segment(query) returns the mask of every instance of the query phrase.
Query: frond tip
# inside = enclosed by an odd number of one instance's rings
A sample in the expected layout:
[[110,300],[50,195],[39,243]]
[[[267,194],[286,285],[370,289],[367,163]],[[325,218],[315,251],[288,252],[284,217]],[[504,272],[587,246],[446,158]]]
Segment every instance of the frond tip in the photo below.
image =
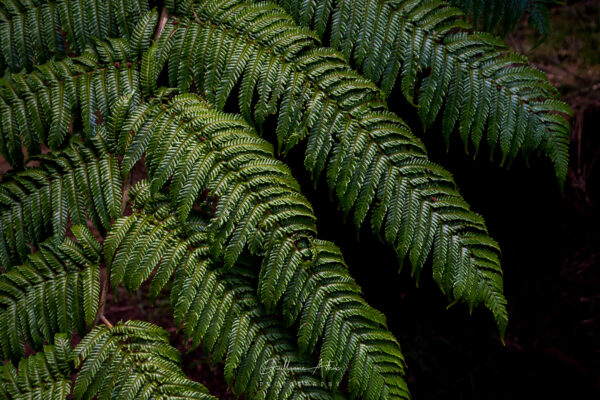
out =
[[[315,181],[325,172],[331,192],[336,194],[345,213],[354,212],[355,225],[360,226],[369,216],[374,233],[383,232],[386,241],[396,249],[400,263],[408,256],[417,279],[431,253],[434,260],[433,277],[451,300],[465,301],[471,305],[484,303],[493,313],[501,332],[505,329],[507,321],[498,246],[489,236],[483,219],[473,212],[458,192],[450,173],[427,159],[423,143],[413,135],[402,120],[387,110],[380,89],[353,71],[337,51],[320,47],[313,34],[296,26],[283,10],[273,5],[248,3],[238,0],[206,0],[196,5],[194,19],[177,25],[169,68],[171,83],[181,85],[183,81],[176,79],[185,72],[185,84],[179,88],[184,91],[192,82],[221,108],[236,83],[240,82],[239,101],[242,114],[260,126],[268,114],[278,113],[277,134],[280,146],[288,149],[307,137],[305,165]],[[256,94],[258,100],[253,115],[248,105]],[[278,27],[263,32],[261,26]],[[197,44],[190,49],[186,47],[190,40]]]

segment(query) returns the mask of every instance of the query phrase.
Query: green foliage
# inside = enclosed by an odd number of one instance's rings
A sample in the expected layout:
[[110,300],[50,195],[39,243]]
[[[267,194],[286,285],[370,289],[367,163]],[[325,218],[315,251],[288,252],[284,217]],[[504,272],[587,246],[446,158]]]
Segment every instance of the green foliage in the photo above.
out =
[[[0,367],[0,400],[23,400],[27,399],[62,400],[73,398],[77,400],[94,398],[99,400],[118,399],[151,399],[170,400],[187,399],[214,400],[205,387],[186,378],[180,368],[180,353],[169,345],[167,332],[157,326],[139,321],[129,321],[112,327],[98,326],[89,332],[73,350],[66,335],[57,333],[53,345],[45,345],[43,351],[20,361],[16,369],[12,363],[7,363]],[[71,376],[77,375],[73,386]]]
[[94,398],[99,400],[120,399],[151,399],[170,400],[185,399],[214,400],[205,387],[188,379],[180,368],[181,356],[178,350],[169,345],[169,336],[165,330],[152,324],[140,321],[128,321],[112,327],[99,326],[90,331],[75,348],[73,352],[74,366],[78,371],[73,390],[73,397],[77,400],[86,400]]
[[[139,87],[139,72],[137,66],[140,54],[145,52],[149,47],[158,14],[154,11],[140,18],[140,22],[132,31],[131,40],[119,39],[112,39],[108,41],[96,41],[94,45],[89,47],[78,57],[65,59],[58,62],[52,60],[45,64],[37,66],[35,71],[30,73],[9,74],[0,80],[0,112],[2,119],[0,126],[0,152],[12,165],[19,166],[23,164],[22,144],[30,154],[39,154],[41,143],[53,150],[60,148],[75,126],[81,126],[85,137],[93,137],[97,129],[110,114],[111,107],[119,96],[133,92]],[[135,97],[139,102],[139,90]]]
[[17,361],[25,354],[24,341],[35,349],[40,349],[44,343],[52,342],[56,333],[70,333],[75,330],[84,335],[86,326],[91,326],[95,319],[98,306],[100,290],[99,283],[99,249],[86,249],[69,239],[58,245],[54,244],[54,240],[42,244],[37,252],[29,256],[28,262],[0,275],[0,319],[3,328],[0,332],[0,358]]
[[[325,168],[330,191],[335,192],[345,213],[354,210],[354,221],[360,227],[371,209],[371,226],[376,233],[383,231],[385,240],[396,248],[400,264],[408,254],[414,273],[418,277],[429,255],[433,255],[433,276],[444,292],[455,301],[465,300],[471,305],[483,302],[493,313],[502,332],[507,321],[497,243],[489,238],[483,219],[471,211],[457,191],[450,173],[427,160],[422,143],[412,134],[402,120],[386,111],[378,88],[351,70],[334,50],[316,47],[315,40],[305,29],[298,28],[282,10],[270,5],[249,5],[233,0],[228,2],[206,2],[206,7],[194,9],[196,22],[180,22],[185,28],[176,28],[169,67],[171,82],[184,91],[189,87],[192,77],[200,92],[205,92],[209,101],[222,107],[236,81],[241,81],[239,100],[243,115],[250,119],[249,104],[256,90],[258,97],[252,120],[259,126],[268,114],[278,112],[277,134],[280,146],[291,147],[300,139],[308,135],[305,164],[316,182]],[[171,170],[164,164],[156,168],[168,177]],[[224,214],[225,221],[234,222],[230,215]],[[274,293],[276,301],[284,286]],[[277,29],[263,30],[262,26],[273,26]],[[263,299],[269,305],[272,301],[269,295]],[[170,156],[178,153],[165,147]],[[150,159],[150,175],[155,166]],[[184,169],[190,164],[179,161]],[[156,133],[155,124],[147,124]],[[181,185],[173,185],[178,194]],[[140,148],[134,144],[133,149],[140,153]],[[189,42],[195,44],[188,53]],[[247,236],[239,229],[242,240]],[[287,279],[276,279],[284,285]],[[150,140],[142,133],[143,141]],[[182,143],[182,139],[170,143]]]
[[[116,158],[101,150],[93,151],[91,147],[75,144],[64,151],[40,156],[36,158],[41,166],[28,168],[13,175],[12,179],[0,184],[0,258],[5,267],[24,261],[31,251],[30,247],[40,242],[50,234],[54,234],[56,243],[61,243],[69,221],[73,224],[85,224],[88,218],[100,229],[109,227],[112,219],[118,217],[121,213],[122,183],[120,169]],[[100,144],[100,134],[95,141]]]
[[279,300],[296,269],[312,259],[311,240],[316,234],[315,220],[310,203],[299,193],[300,188],[285,165],[274,158],[271,145],[258,137],[251,127],[241,118],[212,111],[203,100],[192,94],[174,97],[166,106],[159,103],[137,107],[132,112],[133,116],[124,127],[124,131],[134,132],[134,139],[123,160],[125,170],[133,165],[142,152],[146,153],[146,164],[154,192],[158,191],[171,177],[170,196],[177,208],[179,219],[185,222],[201,190],[206,190],[215,201],[211,224],[213,254],[223,254],[226,267],[234,265],[246,245],[251,252],[263,254],[264,261],[260,274],[259,294],[267,307],[272,308]]
[[[191,340],[192,348],[201,345],[217,359],[225,361],[225,376],[235,392],[266,399],[330,399],[336,396],[314,372],[318,365],[311,356],[299,354],[291,333],[279,320],[266,312],[257,298],[255,277],[252,269],[238,265],[232,268],[225,268],[211,257],[207,238],[206,225],[200,220],[182,226],[168,204],[146,205],[145,210],[117,221],[105,244],[106,259],[110,264],[111,281],[118,283],[122,280],[129,289],[134,290],[154,271],[149,293],[155,297],[172,276],[171,299],[177,324],[183,324],[183,331]],[[141,183],[131,191],[137,201],[150,195],[150,187]]]
[[44,346],[43,351],[20,361],[16,369],[12,363],[6,363],[0,367],[0,400],[26,400],[33,399],[56,400],[65,400],[70,392],[71,386],[71,347],[67,336],[59,333],[54,339],[54,344]]
[[[103,316],[106,293],[122,284],[130,291],[140,290],[147,281],[152,299],[169,290],[175,322],[194,347],[200,346],[225,364],[225,375],[234,392],[250,399],[345,399],[339,388],[347,385],[349,398],[408,399],[404,358],[384,316],[366,303],[337,246],[318,237],[314,212],[289,168],[274,156],[274,146],[283,154],[302,142],[306,151],[305,164],[316,185],[322,174],[346,215],[351,213],[358,228],[368,220],[373,231],[396,249],[401,266],[407,257],[417,278],[430,259],[434,279],[452,301],[487,305],[504,335],[507,319],[498,244],[489,236],[484,222],[461,197],[449,172],[429,160],[423,144],[386,105],[398,76],[400,89],[416,106],[427,127],[440,115],[446,141],[456,125],[465,142],[477,148],[485,133],[493,154],[498,142],[504,160],[542,150],[553,160],[560,181],[566,170],[569,109],[559,102],[545,77],[486,34],[469,34],[456,9],[436,0],[354,1],[280,0],[281,5],[230,0],[165,1],[162,13],[137,0],[0,1],[0,45],[4,75],[0,81],[0,152],[13,168],[0,182],[0,358],[9,360],[0,371],[0,399],[52,398],[61,399],[210,399],[204,387],[186,378],[164,329],[134,320],[112,326]],[[270,116],[276,116],[276,146],[260,137]],[[241,115],[222,113],[235,96]],[[72,350],[70,340],[75,330],[83,340]],[[39,353],[23,359],[28,347]],[[350,59],[365,76],[351,69]]]
[[565,117],[571,114],[570,107],[557,99],[557,92],[548,82],[544,74],[528,65],[525,57],[509,52],[501,41],[488,34],[464,32],[469,26],[459,17],[460,12],[440,0],[387,0],[379,2],[328,0],[279,0],[280,4],[301,24],[314,28],[321,37],[330,28],[329,43],[355,62],[361,72],[372,81],[380,83],[385,93],[391,93],[397,79],[405,98],[415,105],[425,127],[430,127],[436,119],[441,117],[444,140],[448,145],[450,136],[457,126],[466,150],[472,146],[476,155],[485,133],[492,157],[498,146],[503,162],[509,162],[520,152],[526,156],[536,152],[543,152],[553,161],[559,183],[562,187],[567,172],[570,125]]
[[529,13],[529,23],[538,30],[540,34],[546,36],[550,34],[550,24],[549,7],[553,5],[562,4],[559,0],[516,0],[511,1],[503,0],[450,0],[451,4],[460,8],[471,15],[477,26],[480,26],[487,31],[494,31],[501,27],[503,33],[506,34],[512,30],[521,19],[525,13]]
[[130,37],[135,25],[148,10],[148,6],[144,0],[63,0],[55,1],[33,0],[7,0],[0,3],[0,49],[2,49],[2,70],[7,66],[10,71],[31,70],[33,66],[44,63],[57,55],[62,57],[80,53],[95,39],[103,39],[111,37]]

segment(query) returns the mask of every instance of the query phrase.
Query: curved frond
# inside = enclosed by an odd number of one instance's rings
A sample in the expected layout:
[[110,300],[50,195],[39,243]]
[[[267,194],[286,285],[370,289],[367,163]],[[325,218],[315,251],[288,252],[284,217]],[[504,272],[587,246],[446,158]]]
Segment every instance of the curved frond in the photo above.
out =
[[[316,255],[313,243],[315,235],[314,228],[307,229],[314,219],[309,209],[305,209],[306,221],[289,219],[297,214],[292,199],[303,199],[294,189],[298,185],[291,176],[281,179],[286,171],[273,167],[279,165],[272,157],[272,151],[241,118],[213,111],[197,97],[191,94],[174,97],[168,105],[156,104],[153,113],[151,105],[134,110],[125,130],[134,130],[135,136],[124,161],[124,165],[132,165],[129,155],[140,154],[147,149],[146,158],[154,193],[164,184],[158,174],[172,175],[171,196],[175,204],[179,204],[174,196],[182,193],[183,188],[195,185],[193,199],[203,189],[216,198],[212,219],[208,227],[211,242],[225,240],[229,243],[223,254],[227,265],[236,261],[243,248],[247,245],[251,252],[260,254],[263,259],[258,285],[259,296],[269,309],[273,308],[282,296],[299,294],[303,286],[291,286],[295,276],[311,269]],[[385,357],[380,353],[367,360],[376,378],[361,382],[363,361],[352,357],[341,359],[333,355],[322,360],[340,373],[331,377],[335,385],[339,384],[347,367],[358,379],[349,386],[352,393],[370,398],[403,398],[408,395],[403,378],[403,361],[398,345],[391,334],[386,333],[383,317],[350,294],[348,298],[335,299],[353,310],[339,329],[349,326],[351,330],[368,332],[358,340],[356,352],[372,348],[368,341],[377,336],[395,350]],[[141,256],[150,257],[154,252],[143,248],[134,252],[131,246],[142,233],[140,227],[126,234],[120,231],[115,237],[129,244],[118,255],[126,269],[139,268]],[[360,289],[352,281],[353,294],[360,298]],[[357,321],[358,327],[349,322],[357,314],[364,317]],[[332,339],[331,346],[344,346],[342,341]],[[111,274],[116,273],[122,280],[123,272],[113,267]],[[110,238],[105,241],[110,250],[116,247]],[[315,342],[325,333],[319,330],[313,337]],[[162,243],[160,236],[146,243]],[[149,277],[151,270],[145,269],[143,274]],[[232,259],[229,250],[232,246],[235,252]],[[184,161],[193,156],[194,163]],[[223,230],[223,223],[231,229]],[[371,351],[377,353],[378,344]],[[314,350],[314,345],[303,348]],[[158,161],[168,160],[160,166]],[[124,222],[127,229],[133,229]]]
[[105,39],[111,37],[131,37],[136,24],[148,10],[147,2],[142,0],[77,0],[37,1],[15,0],[0,3],[0,46],[3,64],[3,72],[6,65],[10,71],[30,70],[36,65],[45,63],[51,59],[82,53],[85,47],[96,39]]
[[284,314],[290,324],[299,320],[298,336],[300,349],[306,351],[312,351],[320,342],[319,365],[333,366],[323,371],[327,380],[336,384],[340,383],[348,366],[349,386],[353,392],[366,399],[406,399],[410,398],[406,384],[398,375],[404,375],[405,362],[395,337],[385,327],[385,317],[366,303],[361,294],[361,289],[348,272],[339,249],[332,243],[315,239],[315,261],[310,268],[297,270],[296,274],[286,289],[283,302]]
[[13,175],[12,179],[0,184],[0,259],[5,267],[24,261],[34,246],[54,233],[56,244],[61,242],[69,222],[73,225],[86,224],[88,216],[98,229],[109,228],[111,219],[115,219],[121,215],[122,183],[120,169],[116,158],[101,152],[96,153],[81,145],[75,145],[63,151],[37,157],[41,166],[28,168]]
[[215,400],[204,386],[187,378],[181,369],[180,353],[170,345],[168,333],[158,326],[140,321],[128,321],[111,327],[99,326],[90,331],[73,350],[74,366],[79,369],[73,390],[73,398],[77,400],[90,399],[107,400],[111,399],[136,400],[154,399],[169,400],[195,399],[202,400]]
[[141,54],[149,48],[157,17],[156,10],[144,15],[133,31],[131,39],[112,39],[105,41],[97,41],[80,56],[38,65],[32,73],[8,74],[0,80],[0,152],[12,166],[21,167],[24,161],[22,146],[26,148],[29,154],[39,154],[42,143],[54,150],[60,148],[70,135],[81,130],[87,138],[93,137],[111,113],[112,107],[120,96],[128,95],[134,92],[135,101],[140,102],[140,82],[138,62]]
[[[118,221],[105,243],[106,259],[110,262],[113,285],[123,281],[130,290],[135,290],[155,271],[150,287],[150,295],[155,296],[172,276],[171,298],[177,324],[183,324],[183,331],[192,341],[192,348],[201,345],[217,359],[225,361],[225,376],[235,392],[258,398],[278,400],[293,399],[321,399],[344,398],[323,383],[315,372],[317,365],[309,356],[300,356],[291,335],[278,319],[268,315],[256,297],[256,284],[253,273],[237,266],[232,268],[217,267],[211,260],[205,227],[191,231],[185,229],[168,207],[161,206],[144,213],[136,213]],[[132,189],[133,197],[139,197],[140,190],[150,194],[149,187],[142,184]],[[133,258],[137,263],[129,262]]]
[[18,369],[10,362],[0,367],[0,400],[27,400],[32,399],[55,400],[67,400],[71,390],[71,375],[72,371],[71,358],[71,349],[68,337],[63,334],[57,334],[54,338],[53,345],[44,345],[43,351],[21,360],[18,364]]
[[64,333],[70,335],[75,329],[81,334],[85,333],[85,328],[94,322],[100,297],[99,254],[96,250],[84,247],[69,239],[65,239],[59,246],[53,240],[43,243],[37,252],[29,256],[28,262],[0,275],[0,318],[2,329],[0,333],[0,358],[16,361],[24,355],[26,342],[35,349],[41,348],[43,344],[52,341],[56,333]]
[[570,124],[566,117],[572,113],[568,105],[558,100],[556,89],[550,85],[545,75],[538,70],[529,66],[525,57],[509,52],[501,41],[487,34],[467,32],[469,25],[459,18],[460,11],[439,0],[387,0],[383,1],[341,0],[279,0],[280,4],[301,24],[315,28],[322,36],[328,26],[331,32],[329,39],[331,46],[354,60],[366,77],[380,84],[386,93],[391,93],[397,79],[406,98],[417,107],[425,127],[431,126],[438,116],[442,117],[443,134],[447,144],[451,133],[457,125],[466,149],[472,145],[476,154],[485,133],[492,157],[498,148],[504,162],[509,162],[520,152],[526,156],[539,150],[552,160],[561,188],[567,173]]
[[271,145],[257,136],[254,131],[242,118],[213,111],[202,99],[192,94],[176,96],[167,104],[156,102],[134,108],[123,132],[133,132],[134,136],[123,160],[124,171],[130,169],[145,151],[146,164],[154,193],[170,181],[170,193],[181,221],[185,221],[203,190],[214,200],[214,209],[210,226],[213,254],[224,255],[225,266],[232,266],[246,246],[254,253],[265,252],[259,292],[268,307],[273,307],[281,296],[286,285],[296,269],[311,259],[311,238],[317,234],[311,204],[299,192],[299,185],[285,165],[274,158]]
[[[253,119],[259,126],[266,116],[279,111],[277,133],[281,145],[289,148],[308,135],[305,164],[316,182],[324,169],[331,191],[336,193],[345,214],[353,210],[356,224],[360,226],[369,214],[374,232],[384,231],[386,241],[395,247],[401,264],[407,255],[413,267],[413,274],[419,275],[428,257],[432,253],[434,278],[446,295],[457,301],[466,301],[471,305],[483,303],[491,310],[503,333],[507,321],[498,246],[488,235],[483,219],[471,211],[456,189],[450,173],[427,160],[422,143],[410,132],[403,121],[386,111],[377,87],[351,70],[337,51],[317,47],[315,39],[309,31],[296,27],[291,19],[277,6],[266,4],[248,4],[237,0],[200,2],[195,9],[195,21],[182,21],[177,24],[169,70],[172,82],[185,92],[192,81],[181,78],[191,75],[195,86],[220,108],[237,82],[241,82],[239,97],[241,112],[250,119],[250,105],[256,91],[257,99]],[[272,257],[288,257],[290,252],[285,251]]]

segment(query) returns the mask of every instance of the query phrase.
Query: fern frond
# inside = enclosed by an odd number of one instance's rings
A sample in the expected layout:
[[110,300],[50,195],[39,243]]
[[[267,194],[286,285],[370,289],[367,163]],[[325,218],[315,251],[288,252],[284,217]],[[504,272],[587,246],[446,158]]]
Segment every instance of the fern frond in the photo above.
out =
[[503,34],[507,34],[512,31],[525,14],[528,13],[530,25],[534,27],[544,36],[550,35],[550,22],[549,7],[553,5],[564,4],[559,0],[518,0],[514,1],[498,0],[449,0],[452,5],[460,8],[465,12],[471,15],[475,26],[480,27],[489,32],[497,31],[500,27]]
[[206,189],[215,201],[214,217],[211,224],[213,254],[224,255],[225,266],[232,266],[246,246],[254,253],[265,252],[259,292],[269,308],[276,304],[295,269],[311,259],[310,242],[316,231],[311,204],[299,193],[299,186],[285,165],[274,159],[271,145],[259,138],[251,127],[240,117],[212,111],[202,99],[192,94],[176,96],[166,105],[159,102],[145,104],[135,108],[123,131],[133,132],[134,138],[123,159],[123,169],[129,171],[145,151],[145,162],[155,193],[171,180],[170,193],[181,221],[185,221],[202,191]]
[[53,58],[82,53],[86,46],[97,39],[102,40],[111,37],[131,37],[138,22],[148,11],[147,1],[137,0],[117,1],[85,0],[33,1],[19,0],[2,2],[0,6],[0,45],[4,65],[14,72],[24,69],[31,70],[35,65],[42,64]]
[[420,117],[426,127],[431,126],[438,116],[442,117],[443,134],[447,143],[456,125],[467,149],[471,144],[476,154],[485,132],[492,157],[499,145],[503,163],[510,162],[520,151],[525,157],[537,151],[544,152],[553,162],[559,183],[562,187],[567,172],[570,123],[565,117],[571,114],[570,107],[557,99],[557,90],[550,85],[545,75],[536,69],[528,66],[526,58],[508,51],[502,42],[487,34],[464,32],[470,26],[459,18],[460,11],[439,0],[388,0],[375,2],[331,0],[279,0],[280,4],[301,24],[315,28],[322,36],[328,26],[331,30],[330,45],[354,60],[366,77],[381,84],[384,91],[390,93],[398,79],[404,96],[418,107]]
[[340,383],[348,367],[349,386],[353,394],[366,399],[406,399],[410,398],[406,384],[399,376],[404,374],[405,362],[395,337],[385,327],[385,317],[379,312],[368,305],[361,295],[361,289],[349,274],[340,252],[334,244],[320,240],[314,240],[315,260],[310,269],[299,269],[286,289],[283,304],[283,312],[290,325],[299,319],[299,349],[311,352],[320,341],[319,364],[333,367],[324,371],[326,379],[336,385]]
[[67,137],[80,126],[86,138],[94,137],[98,128],[111,113],[111,108],[119,97],[133,93],[137,103],[140,99],[139,83],[139,66],[140,54],[146,52],[150,44],[158,13],[154,10],[141,17],[138,25],[134,28],[129,41],[122,39],[112,39],[105,41],[97,41],[80,56],[75,58],[68,58],[58,62],[53,61],[37,66],[35,71],[30,73],[8,74],[0,80],[0,115],[2,122],[0,126],[0,151],[11,165],[19,167],[23,164],[22,144],[26,147],[29,154],[39,154],[41,142],[54,150],[60,148],[64,144]]
[[0,333],[0,358],[16,361],[23,356],[26,342],[35,349],[41,348],[43,344],[52,341],[56,333],[64,333],[70,335],[75,329],[81,334],[85,334],[85,328],[93,323],[97,312],[100,294],[99,271],[99,253],[84,247],[67,238],[58,246],[53,239],[43,243],[37,252],[29,256],[28,262],[0,275],[0,318],[2,329]]
[[53,345],[45,345],[42,351],[18,362],[18,369],[10,362],[0,367],[0,400],[25,400],[32,399],[55,400],[66,400],[71,391],[71,348],[67,335],[57,334],[54,338]]
[[[43,351],[20,361],[17,369],[10,363],[4,364],[0,369],[0,399],[6,400],[45,399],[43,400],[89,399],[94,398],[100,400],[115,399],[144,399],[181,400],[185,399],[214,400],[203,385],[189,380],[181,370],[180,353],[169,345],[168,334],[163,329],[149,323],[138,321],[128,321],[109,328],[105,326],[96,327],[84,337],[73,351],[68,336],[64,334],[57,334],[54,339],[54,344],[45,346]],[[73,386],[72,377],[76,372],[77,376]]]
[[181,370],[180,352],[170,346],[168,333],[158,326],[140,321],[128,321],[111,327],[99,326],[95,328],[86,335],[73,351],[74,365],[79,371],[73,389],[73,398],[78,400],[95,398],[99,400],[118,399],[158,399],[165,400],[188,399],[215,400],[204,386],[188,379]]
[[122,183],[120,169],[116,158],[110,155],[96,154],[87,147],[74,145],[61,153],[57,152],[50,155],[39,156],[40,166],[29,168],[15,174],[11,180],[0,184],[0,258],[4,266],[9,268],[16,263],[22,262],[32,252],[30,248],[54,233],[56,243],[62,242],[69,219],[72,225],[86,224],[88,216],[99,229],[110,227],[111,219],[115,219],[121,215]]
[[[386,241],[395,247],[401,263],[408,254],[415,274],[419,275],[430,253],[433,257],[433,277],[449,298],[474,304],[483,303],[492,311],[501,331],[505,329],[507,321],[498,246],[488,235],[483,219],[471,211],[456,189],[450,173],[427,160],[422,143],[414,137],[402,120],[385,110],[379,91],[374,85],[351,70],[336,51],[316,47],[316,41],[307,31],[296,27],[288,16],[274,5],[262,4],[251,5],[237,0],[203,2],[195,8],[196,22],[178,23],[169,70],[174,84],[182,84],[180,78],[190,68],[195,86],[219,107],[223,105],[235,83],[241,80],[240,107],[247,118],[255,90],[259,93],[253,120],[259,125],[266,116],[279,110],[277,132],[280,143],[288,147],[308,135],[305,164],[316,182],[324,168],[331,191],[336,193],[346,214],[353,210],[356,224],[361,226],[371,209],[371,224],[375,232],[384,231]],[[186,46],[192,40],[191,55],[186,55]],[[273,256],[288,257],[288,251]],[[187,90],[187,82],[179,90]]]
[[[236,266],[232,268],[219,268],[211,260],[209,246],[205,229],[193,231],[185,229],[168,207],[161,206],[148,213],[136,213],[118,221],[105,243],[106,260],[110,262],[113,284],[123,282],[131,291],[139,288],[144,280],[155,270],[150,287],[150,295],[155,296],[172,276],[171,298],[177,324],[183,324],[183,331],[192,341],[192,348],[201,345],[217,359],[225,361],[225,377],[236,393],[244,393],[252,398],[273,399],[322,399],[343,398],[323,383],[314,372],[316,365],[309,356],[300,356],[289,332],[277,319],[268,315],[256,297],[256,284],[253,280],[253,273]],[[150,193],[149,186],[139,188],[142,183],[131,190],[135,198],[141,190]],[[132,258],[137,258],[137,264],[128,261]]]
[[[307,222],[297,218],[293,199],[302,199],[294,190],[297,185],[291,176],[283,179],[285,170],[272,168],[278,164],[272,158],[272,151],[251,129],[242,119],[210,110],[204,102],[194,95],[182,95],[174,98],[166,105],[146,106],[134,111],[125,131],[134,131],[135,136],[123,164],[132,166],[136,159],[128,156],[141,153],[146,150],[146,160],[152,180],[151,191],[155,192],[163,185],[161,175],[172,176],[171,196],[175,204],[179,205],[176,195],[181,194],[185,188],[196,185],[192,198],[197,199],[199,190],[205,189],[218,199],[207,231],[215,236],[210,241],[228,240],[228,247],[223,251],[226,265],[234,263],[245,246],[263,258],[258,287],[259,296],[269,309],[273,308],[284,294],[293,295],[301,292],[303,286],[291,286],[294,277],[302,271],[310,270],[315,256],[313,241],[315,236],[314,228],[309,228],[314,218],[305,208]],[[403,398],[408,395],[404,381],[402,356],[398,348],[385,357],[381,354],[367,357],[368,361],[354,357],[341,360],[333,356],[322,359],[339,372],[332,380],[337,386],[348,367],[357,378],[350,387],[352,393],[372,398]],[[350,298],[332,299],[328,306],[338,302],[351,301],[343,306],[353,310],[341,318],[362,317],[358,327],[346,320],[343,324],[344,329],[349,322],[352,330],[370,332],[358,340],[356,351],[370,349],[368,340],[377,337],[391,347],[398,346],[393,337],[385,331],[383,317],[353,296],[360,298],[358,286],[352,282]],[[147,228],[150,238],[144,241],[147,246],[134,251],[132,245],[143,235],[141,224],[131,228],[130,223],[122,222],[123,229],[114,236],[126,244],[118,255],[121,269],[138,271],[143,257],[165,258],[164,254],[155,251],[153,243],[163,244],[163,240],[157,230]],[[377,377],[368,382],[359,380],[364,363],[377,370]],[[189,293],[189,280],[184,280],[180,289],[174,288],[172,293]],[[110,255],[114,253],[115,243],[109,238],[106,242]],[[178,249],[182,252],[184,248],[170,243],[167,248]],[[151,268],[135,275],[150,276]],[[120,280],[125,272],[113,268]],[[220,226],[224,223],[232,226],[224,231]],[[174,267],[169,261],[166,271],[173,271]],[[322,335],[321,331],[314,336],[314,342]],[[231,257],[229,250],[233,246],[235,252]],[[337,344],[346,342],[331,339]],[[185,305],[193,304],[190,298]],[[194,163],[185,161],[192,158]]]

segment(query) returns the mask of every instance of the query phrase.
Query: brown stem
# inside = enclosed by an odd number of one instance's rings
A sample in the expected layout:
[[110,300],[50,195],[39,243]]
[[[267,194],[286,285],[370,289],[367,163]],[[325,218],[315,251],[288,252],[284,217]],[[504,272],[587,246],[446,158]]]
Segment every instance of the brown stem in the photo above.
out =
[[101,290],[100,297],[100,301],[98,310],[95,322],[94,321],[94,326],[98,324],[98,321],[104,317],[104,311],[106,303],[107,292],[108,288],[108,279],[107,274],[106,267],[100,269]]
[[104,324],[105,324],[110,328],[114,327],[113,326],[110,321],[108,321],[104,315],[101,315],[100,318]]
[[157,41],[165,26],[167,22],[168,18],[166,7],[163,7],[159,18],[159,22],[156,30],[154,36],[154,42],[156,42]]

